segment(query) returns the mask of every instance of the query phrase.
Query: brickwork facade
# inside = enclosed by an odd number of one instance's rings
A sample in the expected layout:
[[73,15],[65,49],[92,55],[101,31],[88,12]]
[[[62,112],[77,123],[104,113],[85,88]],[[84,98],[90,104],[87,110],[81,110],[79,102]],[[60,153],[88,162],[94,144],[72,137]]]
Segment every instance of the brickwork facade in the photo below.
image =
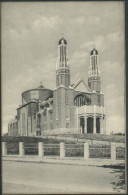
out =
[[22,104],[17,110],[17,130],[10,130],[10,125],[9,128],[10,135],[15,134],[24,136],[28,136],[48,134],[65,134],[69,133],[74,134],[86,134],[90,133],[95,134],[106,134],[106,125],[105,123],[106,119],[104,105],[104,96],[101,90],[101,75],[99,65],[98,55],[98,51],[94,48],[90,53],[90,63],[88,73],[88,83],[87,85],[82,77],[72,85],[70,85],[70,70],[67,53],[67,42],[64,38],[60,38],[58,45],[58,55],[56,67],[56,87],[53,91],[45,88],[41,84],[38,88],[26,91],[22,93]]

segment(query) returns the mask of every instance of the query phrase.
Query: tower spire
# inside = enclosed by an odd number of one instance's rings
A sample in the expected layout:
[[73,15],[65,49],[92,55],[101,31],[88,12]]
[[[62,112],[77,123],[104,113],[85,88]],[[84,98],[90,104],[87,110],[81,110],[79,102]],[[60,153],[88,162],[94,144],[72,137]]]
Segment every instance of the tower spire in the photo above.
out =
[[59,40],[58,45],[58,55],[56,67],[56,84],[58,88],[60,84],[62,84],[66,87],[69,87],[70,83],[70,73],[68,61],[67,50],[67,42],[63,37]]
[[92,91],[94,90],[98,92],[100,92],[101,88],[100,90],[101,87],[99,86],[101,85],[100,82],[100,73],[98,58],[98,52],[95,48],[95,44],[94,47],[92,51],[90,53],[90,63],[89,67],[88,76],[89,77],[88,80],[88,84],[90,88]]

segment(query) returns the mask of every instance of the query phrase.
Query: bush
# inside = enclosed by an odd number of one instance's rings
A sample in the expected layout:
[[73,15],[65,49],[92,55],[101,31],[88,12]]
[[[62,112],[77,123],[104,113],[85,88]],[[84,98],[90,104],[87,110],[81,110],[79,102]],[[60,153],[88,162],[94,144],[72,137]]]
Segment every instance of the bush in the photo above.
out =
[[111,149],[110,145],[92,145],[90,146],[89,147],[89,157],[92,158],[111,158]]
[[9,143],[8,141],[7,146],[7,154],[14,155],[18,155],[19,153],[19,147],[18,143]]
[[83,157],[84,155],[84,145],[83,144],[81,145],[77,144],[79,145],[75,144],[68,144],[66,145],[65,143],[65,156],[68,157]]

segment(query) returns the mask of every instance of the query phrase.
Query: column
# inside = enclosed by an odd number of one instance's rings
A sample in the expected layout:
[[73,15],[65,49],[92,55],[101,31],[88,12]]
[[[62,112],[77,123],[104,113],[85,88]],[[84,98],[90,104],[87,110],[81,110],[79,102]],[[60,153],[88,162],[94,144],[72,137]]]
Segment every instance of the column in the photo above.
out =
[[106,134],[106,116],[104,116],[104,122],[103,120],[104,124],[104,134]]
[[55,94],[56,107],[56,120],[58,120],[58,91],[57,89],[55,93],[56,95]]
[[111,145],[111,160],[116,160],[116,144],[112,142]]
[[84,129],[84,133],[87,134],[87,119],[86,114],[84,118],[85,120],[85,124]]
[[62,142],[60,144],[60,158],[64,158],[65,156],[65,144],[66,143]]
[[47,130],[50,130],[50,116],[49,107],[47,110]]
[[96,134],[96,105],[94,105],[94,114],[93,127],[93,134]]
[[40,157],[44,156],[44,146],[42,142],[39,142],[38,145],[38,156]]
[[25,154],[24,147],[24,143],[23,142],[19,142],[19,155],[21,156]]
[[88,143],[84,143],[84,159],[87,160],[88,160],[89,156],[89,147]]
[[78,111],[78,107],[76,107],[76,127],[78,131],[79,134],[79,122]]
[[80,102],[79,104],[80,100],[79,102],[80,98],[78,98],[78,107],[80,106]]
[[103,134],[103,114],[100,119],[100,134]]
[[101,108],[100,115],[101,113],[100,124],[100,134],[103,134],[103,107],[101,105],[100,110]]
[[94,113],[93,124],[93,134],[96,134],[96,115]]
[[86,110],[86,106],[85,104],[84,109],[85,114],[84,119],[85,122],[84,127],[84,133],[87,134],[87,123]]
[[7,155],[7,143],[6,142],[2,142],[2,153],[3,157],[5,155]]

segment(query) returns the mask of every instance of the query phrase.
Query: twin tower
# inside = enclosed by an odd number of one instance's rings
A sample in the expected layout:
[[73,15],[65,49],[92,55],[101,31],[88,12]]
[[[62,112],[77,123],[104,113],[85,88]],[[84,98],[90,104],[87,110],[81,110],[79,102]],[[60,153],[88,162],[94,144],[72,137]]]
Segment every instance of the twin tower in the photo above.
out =
[[22,93],[22,104],[17,109],[17,115],[14,121],[10,122],[8,127],[9,135],[18,135],[27,136],[49,134],[90,134],[106,134],[106,118],[104,106],[104,95],[101,91],[101,80],[99,67],[98,56],[98,52],[95,48],[91,51],[90,56],[90,63],[88,73],[88,84],[85,83],[84,79],[81,77],[75,82],[71,85],[70,82],[70,69],[68,61],[67,48],[67,41],[63,38],[61,38],[58,43],[58,54],[56,68],[56,87],[53,91],[46,88],[41,85],[40,87],[28,90]]
[[[56,69],[56,87],[59,87],[61,84],[68,88],[70,85],[70,69],[68,61],[67,48],[67,41],[63,38],[62,37],[59,41],[58,46],[58,55]],[[101,90],[101,79],[99,65],[98,55],[98,51],[94,48],[90,53],[90,63],[88,73],[88,86],[92,92],[93,91],[100,92]]]
[[90,53],[90,63],[88,73],[88,83],[87,85],[82,77],[72,85],[70,83],[70,69],[68,60],[67,49],[67,41],[63,38],[61,38],[58,43],[58,55],[56,67],[56,88],[53,92],[53,102],[54,133],[62,133],[60,134],[67,133],[81,133],[85,134],[90,133],[105,133],[105,119],[104,100],[104,96],[101,90],[101,79],[99,65],[98,55],[98,51],[94,48]]

